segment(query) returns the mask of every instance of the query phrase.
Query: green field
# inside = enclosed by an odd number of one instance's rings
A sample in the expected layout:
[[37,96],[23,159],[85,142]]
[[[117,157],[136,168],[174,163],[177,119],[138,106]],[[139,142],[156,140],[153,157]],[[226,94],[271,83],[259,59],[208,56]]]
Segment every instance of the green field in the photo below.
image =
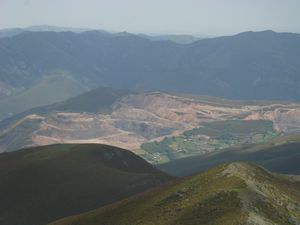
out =
[[152,162],[158,164],[186,157],[198,155],[216,151],[235,146],[241,146],[246,145],[266,142],[280,135],[279,132],[274,131],[272,122],[264,120],[225,120],[227,121],[222,121],[206,123],[201,127],[183,133],[182,135],[174,137],[168,137],[160,142],[145,143],[140,147],[147,153],[142,156]]

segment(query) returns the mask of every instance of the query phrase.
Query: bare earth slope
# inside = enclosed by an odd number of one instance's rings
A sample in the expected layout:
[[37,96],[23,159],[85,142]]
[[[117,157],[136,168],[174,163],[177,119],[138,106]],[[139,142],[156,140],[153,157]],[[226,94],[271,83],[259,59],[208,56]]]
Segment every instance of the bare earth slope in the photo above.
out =
[[30,114],[18,120],[1,127],[0,134],[0,152],[16,150],[23,147],[53,144],[58,143],[102,143],[130,149],[135,152],[142,154],[140,147],[143,143],[155,141],[160,141],[165,137],[178,135],[188,130],[199,127],[208,122],[239,119],[246,120],[268,120],[272,121],[274,130],[287,133],[294,132],[298,132],[300,128],[300,105],[293,103],[255,102],[242,102],[202,97],[181,96],[157,92],[147,93],[129,94],[119,98],[113,102],[109,113],[104,114],[101,112],[74,112],[66,110],[58,111],[53,111],[41,114],[37,113]]

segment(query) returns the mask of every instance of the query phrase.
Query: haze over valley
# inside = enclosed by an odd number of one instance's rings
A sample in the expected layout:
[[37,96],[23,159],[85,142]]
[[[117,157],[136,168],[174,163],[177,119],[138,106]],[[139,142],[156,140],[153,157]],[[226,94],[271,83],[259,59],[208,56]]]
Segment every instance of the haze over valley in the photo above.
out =
[[0,60],[0,67],[1,103],[0,118],[5,118],[37,106],[45,105],[66,99],[98,86],[111,86],[117,88],[127,88],[137,90],[158,90],[216,96],[237,99],[284,100],[295,101],[299,100],[299,82],[297,76],[300,70],[298,61],[299,57],[300,35],[291,33],[277,33],[272,31],[254,32],[247,32],[232,36],[198,40],[190,44],[179,44],[169,41],[153,41],[140,36],[128,33],[110,33],[102,31],[87,31],[82,33],[45,31],[41,32],[26,31],[12,37],[5,37],[0,39]]
[[300,225],[300,90],[300,2],[296,0],[250,0],[240,1],[190,0],[114,1],[94,0],[85,1],[57,0],[50,1],[28,0],[2,0],[0,4],[0,225],[199,225]]

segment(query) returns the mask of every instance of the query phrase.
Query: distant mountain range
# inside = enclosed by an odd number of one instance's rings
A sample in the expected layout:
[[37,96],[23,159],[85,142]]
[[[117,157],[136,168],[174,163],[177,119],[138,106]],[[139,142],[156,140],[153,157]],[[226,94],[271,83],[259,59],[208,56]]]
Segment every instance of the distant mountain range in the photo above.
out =
[[[11,37],[19,34],[26,31],[41,32],[69,32],[80,33],[90,31],[96,31],[100,32],[113,34],[118,32],[112,32],[96,29],[81,28],[67,27],[62,27],[46,25],[38,25],[34,26],[30,26],[25,28],[14,28],[0,29],[0,38],[5,37]],[[141,33],[136,35],[155,41],[160,41],[165,40],[180,44],[187,44],[200,40],[200,38],[195,36],[189,35],[172,34],[162,35],[154,35],[143,34]]]
[[[9,95],[21,94],[41,81],[46,76],[57,76],[61,74],[71,76],[73,81],[79,82],[83,87],[89,89],[100,85],[135,89],[162,90],[219,96],[238,99],[257,99],[300,100],[300,62],[300,35],[291,33],[276,33],[272,31],[254,32],[247,32],[232,36],[199,40],[190,44],[183,45],[168,41],[152,41],[137,35],[126,33],[117,33],[113,34],[100,31],[90,31],[78,33],[70,32],[34,32],[26,31],[8,38],[0,38],[0,90],[2,98]],[[40,96],[47,96],[41,90]]]
[[34,25],[36,26],[31,26],[23,28],[14,28],[0,29],[0,38],[5,37],[11,37],[19,34],[26,31],[41,32],[70,32],[79,33],[84,32],[90,30],[90,29],[79,28],[67,27],[62,27],[46,25]]
[[190,35],[155,35],[137,34],[140,36],[148,39],[154,41],[171,41],[178,44],[189,44],[204,38],[197,37]]

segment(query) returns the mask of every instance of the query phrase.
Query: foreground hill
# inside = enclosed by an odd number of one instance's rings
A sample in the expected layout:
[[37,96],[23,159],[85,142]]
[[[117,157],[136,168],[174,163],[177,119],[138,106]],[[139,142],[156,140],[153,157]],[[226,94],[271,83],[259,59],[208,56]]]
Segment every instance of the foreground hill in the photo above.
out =
[[128,225],[169,225],[173,224],[192,225],[199,224],[206,225],[235,225],[246,224],[267,225],[276,224],[295,225],[300,223],[300,210],[299,206],[300,198],[300,188],[299,183],[290,181],[286,178],[271,173],[261,168],[251,164],[245,163],[231,163],[233,164],[219,166],[204,173],[187,178],[168,186],[116,203],[78,216],[74,216],[51,223],[51,225],[113,225],[117,224]]
[[172,161],[164,164],[158,165],[159,168],[165,172],[179,176],[184,176],[193,174],[204,171],[221,163],[227,163],[237,161],[243,161],[245,160],[254,162],[274,172],[290,174],[300,175],[300,147],[299,136],[287,137],[280,138],[274,142],[255,145],[236,147],[197,156],[189,157]]
[[54,220],[64,217],[84,212],[113,202],[145,190],[163,183],[171,178],[156,169],[139,157],[128,151],[114,147],[102,145],[54,145],[29,149],[12,153],[2,154],[0,158],[0,224],[11,225],[42,225]]
[[254,32],[247,32],[232,36],[207,39],[200,40],[186,45],[177,44],[170,41],[152,41],[133,34],[126,33],[110,34],[99,31],[88,31],[79,33],[65,32],[24,32],[18,35],[7,38],[0,38],[0,84],[2,95],[18,90],[28,89],[38,82],[45,76],[60,73],[70,74],[73,78],[85,87],[93,87],[101,85],[110,85],[114,87],[165,90],[178,92],[193,93],[243,99],[273,99],[300,100],[298,75],[300,71],[299,63],[300,53],[300,34],[278,33],[272,31]]

